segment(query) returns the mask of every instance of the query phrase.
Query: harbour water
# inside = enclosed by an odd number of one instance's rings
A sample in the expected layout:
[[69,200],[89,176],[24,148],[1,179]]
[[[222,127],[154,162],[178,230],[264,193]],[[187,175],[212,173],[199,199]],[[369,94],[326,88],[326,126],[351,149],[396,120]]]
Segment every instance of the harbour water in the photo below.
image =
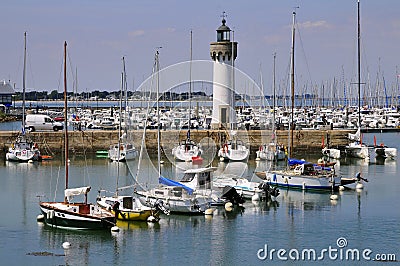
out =
[[[59,200],[63,199],[64,179],[64,168],[61,157],[50,161],[27,163],[11,163],[0,160],[1,194],[0,192],[2,218],[0,222],[0,256],[2,265],[203,265],[225,265],[308,264],[314,259],[306,256],[311,249],[316,251],[316,260],[327,266],[339,263],[351,265],[366,265],[378,256],[399,259],[400,221],[400,177],[400,167],[397,160],[372,161],[340,159],[340,171],[343,176],[354,176],[358,171],[369,180],[362,191],[348,190],[340,192],[338,201],[330,201],[330,193],[316,193],[282,190],[276,201],[258,203],[246,202],[243,208],[237,208],[230,212],[218,207],[212,217],[175,215],[163,216],[158,224],[150,224],[143,222],[117,223],[121,230],[118,234],[107,231],[88,232],[54,229],[37,222],[36,218],[39,213],[38,196]],[[92,187],[88,200],[94,202],[99,188],[115,191],[118,176],[118,186],[131,185],[134,178],[130,171],[136,174],[137,160],[129,163],[129,167],[124,163],[112,163],[103,158],[94,158],[81,156],[71,157],[70,169],[70,187],[88,185]],[[217,173],[225,172],[240,175],[255,180],[254,171],[263,170],[269,166],[265,163],[252,160],[248,164],[242,163],[228,164],[214,161],[212,165],[218,168]],[[154,160],[145,157],[139,171],[138,182],[150,186],[157,182]],[[399,133],[386,133],[377,135],[377,140],[400,150]],[[186,163],[176,164],[166,161],[162,167],[164,176],[169,177],[187,167]],[[349,251],[359,251],[359,259],[345,256]],[[364,139],[372,144],[373,134],[365,134]],[[72,246],[64,251],[62,243],[68,241]],[[298,260],[294,260],[297,250],[300,254]],[[304,158],[311,161],[318,158]],[[301,256],[306,249],[305,257]]]

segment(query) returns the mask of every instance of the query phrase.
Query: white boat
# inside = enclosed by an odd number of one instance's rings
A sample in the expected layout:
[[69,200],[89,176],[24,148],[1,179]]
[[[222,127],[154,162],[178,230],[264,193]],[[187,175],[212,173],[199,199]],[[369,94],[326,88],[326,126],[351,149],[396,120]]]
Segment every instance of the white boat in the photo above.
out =
[[[128,141],[127,136],[127,132],[124,132],[121,136],[122,130],[121,132],[122,124],[122,104],[123,90],[126,94],[127,85],[125,69],[125,62],[123,56],[123,69],[124,71],[122,76],[121,87],[120,99],[119,106],[119,120],[118,134],[119,136],[118,143],[110,146],[108,152],[108,158],[112,161],[121,161],[132,160],[137,157],[137,152],[132,142]],[[127,129],[126,125],[124,128]],[[126,111],[123,113],[126,114]],[[124,119],[125,121],[128,119]]]
[[17,137],[17,138],[11,145],[8,150],[6,154],[6,160],[10,161],[23,162],[27,162],[31,160],[32,160],[36,161],[40,159],[40,152],[36,143],[34,143],[28,139],[26,135],[22,134]]
[[317,166],[311,163],[298,164],[294,169],[278,170],[270,171],[266,172],[265,179],[271,186],[275,186],[279,187],[299,189],[306,190],[325,190],[329,191],[333,190],[337,190],[341,183],[341,176],[337,176],[331,169]]
[[369,157],[369,150],[368,146],[359,142],[352,142],[348,144],[345,149],[346,149],[346,153],[347,155],[355,158],[368,159]]
[[245,198],[250,199],[255,195],[256,195],[260,198],[265,197],[265,191],[261,188],[260,187],[261,182],[257,182],[249,181],[248,179],[237,176],[231,175],[224,175],[217,177],[213,182],[214,187],[222,189],[227,186],[230,186],[236,189],[237,192]]
[[361,132],[360,128],[359,127],[355,134],[348,133],[348,137],[351,142],[345,147],[345,151],[348,156],[356,158],[367,159],[369,158],[369,150],[368,146],[362,143]]
[[197,158],[201,156],[202,152],[202,150],[199,144],[197,144],[192,140],[190,139],[186,139],[182,141],[181,140],[180,144],[172,149],[172,154],[176,160],[182,161],[189,162],[193,160],[193,158]]
[[36,160],[36,161],[40,159],[40,152],[36,143],[33,143],[30,139],[25,133],[25,79],[26,59],[26,31],[24,34],[24,60],[23,83],[23,90],[22,113],[22,131],[11,145],[8,150],[6,154],[6,160],[10,161],[23,162],[27,162],[31,160]]
[[258,151],[256,151],[256,157],[262,160],[274,161],[278,161],[285,160],[286,158],[286,154],[285,150],[283,146],[275,143],[276,142],[270,142],[272,143],[262,145],[260,146]]
[[129,143],[122,142],[118,144],[110,145],[108,152],[108,158],[112,161],[121,161],[132,160],[136,158],[137,156],[137,151],[133,144]]
[[[188,118],[187,125],[188,129],[187,134],[187,138],[179,143],[179,144],[172,149],[172,154],[176,160],[183,161],[192,161],[194,157],[199,158],[203,152],[200,145],[190,138],[190,131],[191,127],[196,128],[192,123],[191,114],[191,96],[192,86],[191,75],[192,53],[192,48],[190,51],[190,55],[189,88],[189,93],[188,97],[189,99]],[[191,43],[190,47],[192,47],[192,30],[191,33]],[[198,129],[198,124],[197,126]]]
[[256,160],[258,159],[262,160],[275,161],[285,160],[286,158],[286,152],[284,146],[277,143],[275,124],[276,124],[275,109],[276,103],[276,99],[275,76],[275,66],[276,54],[274,54],[273,81],[273,104],[272,115],[273,113],[272,120],[272,141],[268,144],[264,144],[260,146],[258,151],[256,153]]
[[183,176],[179,182],[181,184],[192,189],[194,194],[198,195],[209,196],[212,200],[210,204],[212,206],[222,205],[229,201],[235,204],[239,204],[243,202],[242,200],[233,198],[223,198],[222,190],[219,188],[214,188],[213,183],[213,174],[216,169],[215,167],[208,167],[204,168],[189,169],[185,171]]
[[[51,226],[56,227],[72,229],[103,229],[115,226],[115,217],[110,211],[102,209],[98,206],[87,202],[87,195],[91,188],[90,186],[74,188],[68,188],[68,181],[69,175],[68,166],[69,162],[68,158],[68,127],[65,127],[65,182],[64,201],[60,202],[48,202],[40,201],[39,204],[42,216],[45,223]],[[64,48],[64,86],[65,104],[64,102],[65,117],[67,117],[68,108],[67,105],[66,69],[66,50],[67,44],[65,41]],[[84,201],[78,203],[73,200],[73,196],[84,195]]]
[[340,159],[341,155],[341,151],[339,149],[324,147],[322,150],[322,155],[323,155],[330,158],[336,159]]
[[192,190],[188,190],[183,187],[175,185],[173,186],[168,186],[162,185],[155,188],[145,191],[135,191],[140,196],[139,198],[142,203],[146,205],[153,205],[157,202],[161,200],[166,208],[174,213],[195,214],[204,214],[205,210],[211,206],[212,199],[208,196],[197,195],[192,193]]
[[248,159],[249,155],[249,150],[242,141],[237,138],[236,134],[232,134],[232,140],[230,140],[223,144],[221,148],[219,149],[218,156],[219,156],[221,161],[223,160],[232,161],[243,161]]

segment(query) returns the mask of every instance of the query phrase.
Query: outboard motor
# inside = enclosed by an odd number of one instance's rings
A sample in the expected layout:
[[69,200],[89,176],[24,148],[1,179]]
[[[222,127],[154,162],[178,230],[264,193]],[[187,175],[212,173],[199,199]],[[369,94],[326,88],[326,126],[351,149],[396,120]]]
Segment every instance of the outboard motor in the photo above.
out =
[[356,176],[357,182],[360,182],[362,180],[366,182],[368,182],[368,179],[361,177],[361,173],[359,172],[357,172]]
[[280,194],[279,189],[275,187],[272,188],[269,184],[265,182],[261,182],[258,187],[260,189],[264,191],[264,194],[266,199],[270,199],[271,196],[276,197]]
[[231,202],[233,205],[243,204],[245,201],[242,195],[239,195],[234,187],[229,186],[225,186],[222,191],[222,195],[221,198]]
[[157,210],[162,211],[164,214],[169,215],[170,215],[170,210],[165,206],[163,201],[161,199],[157,199],[153,205],[153,207]]

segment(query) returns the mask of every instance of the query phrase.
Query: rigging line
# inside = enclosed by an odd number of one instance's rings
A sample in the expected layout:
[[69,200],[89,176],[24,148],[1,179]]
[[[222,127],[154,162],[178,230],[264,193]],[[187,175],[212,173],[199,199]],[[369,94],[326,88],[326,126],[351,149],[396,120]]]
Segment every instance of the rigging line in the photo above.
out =
[[68,58],[68,60],[70,68],[70,73],[72,77],[73,82],[71,83],[74,84],[75,84],[76,78],[74,74],[75,74],[73,68],[72,64],[72,60],[71,60],[69,51],[67,52]]
[[29,69],[31,80],[31,88],[35,88],[35,82],[32,68],[32,64],[30,56],[29,57],[29,53],[27,50],[27,56]]
[[305,51],[301,35],[300,30],[299,23],[298,25],[297,21],[296,19],[297,32],[299,37],[301,49],[302,51],[306,66],[307,72],[308,73],[311,84],[312,87],[314,85],[313,82],[311,75],[311,74],[308,62]]

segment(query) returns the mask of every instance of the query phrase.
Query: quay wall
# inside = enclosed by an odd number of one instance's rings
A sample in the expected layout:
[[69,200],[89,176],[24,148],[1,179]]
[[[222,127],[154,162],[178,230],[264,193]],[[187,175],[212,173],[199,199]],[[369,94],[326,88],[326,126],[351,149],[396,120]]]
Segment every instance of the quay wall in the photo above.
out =
[[[293,151],[294,155],[299,155],[309,153],[320,154],[322,141],[329,141],[330,146],[342,149],[348,142],[347,137],[348,133],[354,133],[356,130],[293,130]],[[88,130],[84,131],[69,131],[69,150],[77,154],[90,153],[94,153],[98,150],[107,150],[109,146],[118,142],[118,130]],[[38,144],[42,154],[51,155],[61,155],[64,145],[64,132],[41,131],[28,133],[32,140]],[[223,130],[190,130],[190,138],[201,143],[203,149],[209,147],[219,148],[220,143],[225,139],[229,138],[228,132]],[[244,143],[250,146],[252,157],[262,143],[266,143],[270,142],[272,134],[271,130],[238,130],[237,135]],[[166,130],[160,132],[161,144],[162,149],[169,155],[172,147],[182,140],[186,138],[187,130]],[[0,131],[0,139],[3,153],[7,149],[15,139],[19,133],[18,131]],[[146,130],[145,147],[149,152],[155,152],[157,149],[157,130]],[[277,141],[286,146],[288,145],[289,132],[286,130],[278,130],[276,133]],[[133,142],[138,150],[140,148],[143,131],[132,131]]]

